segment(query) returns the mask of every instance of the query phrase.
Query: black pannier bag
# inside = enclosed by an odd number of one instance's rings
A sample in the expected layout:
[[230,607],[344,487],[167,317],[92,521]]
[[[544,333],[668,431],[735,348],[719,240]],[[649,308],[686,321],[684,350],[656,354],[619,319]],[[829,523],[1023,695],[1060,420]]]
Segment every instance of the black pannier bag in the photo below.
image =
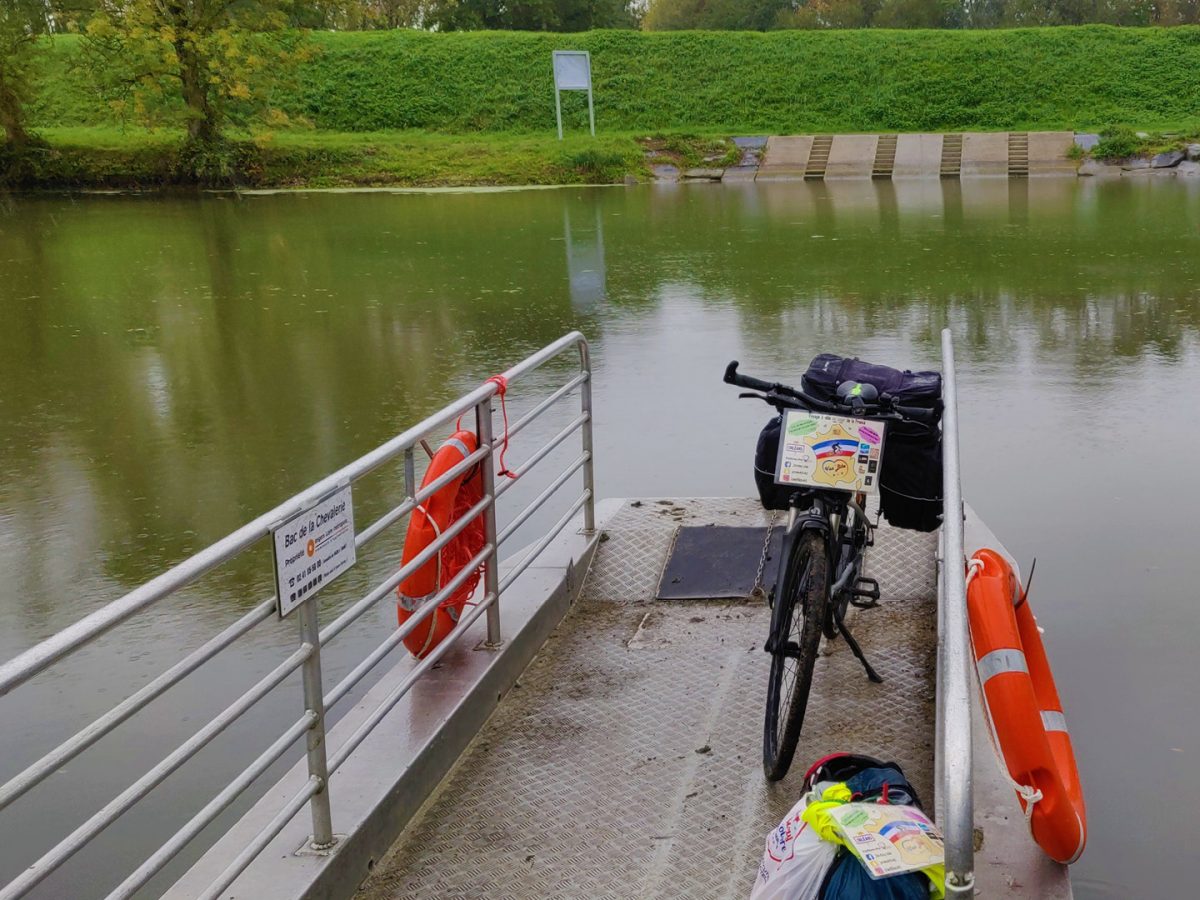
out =
[[880,393],[890,394],[901,405],[934,411],[939,422],[942,410],[942,378],[939,372],[929,371],[915,372],[871,364],[855,358],[846,358],[833,354],[820,354],[813,359],[802,378],[803,393],[825,402],[837,402],[837,388],[846,381],[854,381],[874,385]]
[[[880,504],[883,515],[892,526],[925,532],[936,530],[942,521],[942,455],[940,423],[942,404],[940,373],[903,371],[831,354],[820,354],[812,361],[802,380],[802,391],[818,400],[837,403],[837,386],[847,380],[872,384],[882,393],[891,394],[899,405],[934,411],[936,422],[932,425],[908,422],[888,421],[880,478]],[[792,490],[775,484],[774,473],[777,460],[781,418],[775,416],[760,433],[755,458],[755,479],[763,507],[785,511]]]
[[761,502],[765,509],[784,510],[788,509],[788,499],[795,489],[776,484],[774,478],[778,457],[778,452],[782,420],[782,416],[774,416],[760,432],[756,449],[754,465],[754,475]]

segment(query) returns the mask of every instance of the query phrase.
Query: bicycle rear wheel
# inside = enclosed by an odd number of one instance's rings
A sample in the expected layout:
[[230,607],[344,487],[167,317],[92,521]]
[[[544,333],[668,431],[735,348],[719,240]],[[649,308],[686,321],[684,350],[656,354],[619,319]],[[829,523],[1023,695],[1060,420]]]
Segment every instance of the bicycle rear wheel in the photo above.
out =
[[775,596],[768,647],[772,652],[764,729],[763,758],[764,771],[768,780],[777,781],[785,776],[793,760],[803,723],[824,621],[828,613],[828,564],[824,536],[819,532],[808,529],[793,536],[786,566]]

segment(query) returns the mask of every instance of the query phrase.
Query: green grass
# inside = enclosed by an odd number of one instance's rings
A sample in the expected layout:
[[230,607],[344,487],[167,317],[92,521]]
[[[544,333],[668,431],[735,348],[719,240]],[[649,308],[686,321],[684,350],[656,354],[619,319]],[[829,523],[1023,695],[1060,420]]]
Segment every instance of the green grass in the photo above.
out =
[[[633,135],[573,136],[561,143],[552,135],[441,135],[419,132],[336,133],[295,131],[252,142],[248,136],[239,136],[235,182],[248,186],[352,186],[389,185],[431,186],[618,183],[628,174],[646,176],[643,152]],[[166,184],[181,180],[177,175],[182,132],[76,126],[40,129],[51,148],[35,151],[29,183],[50,186],[133,187]]]
[[[643,137],[660,136],[655,143],[683,166],[700,164],[704,156],[733,155],[720,139],[731,134],[1075,129],[1101,131],[1124,126],[1151,132],[1196,133],[1200,128],[1200,26],[1165,29],[1087,26],[985,31],[834,31],[649,33],[613,31],[566,35],[507,32],[433,34],[409,31],[313,34],[320,51],[274,99],[279,107],[313,127],[281,132],[254,147],[243,143],[229,159],[239,182],[251,185],[446,185],[609,182],[646,174]],[[158,184],[179,180],[179,132],[122,127],[111,108],[89,87],[76,63],[80,41],[71,35],[48,40],[30,120],[52,146],[36,153],[27,181],[42,184]],[[555,141],[550,54],[552,49],[586,49],[592,52],[598,139],[586,137],[586,103],[579,93],[563,95],[568,141]],[[157,110],[162,121],[178,121],[178,109]]]
[[[452,133],[547,133],[555,127],[550,55],[552,49],[587,49],[593,56],[597,126],[607,132],[700,131],[783,133],[805,132],[1093,129],[1121,124],[1162,131],[1192,129],[1200,118],[1200,27],[1138,28],[1089,26],[982,31],[831,31],[650,33],[607,31],[568,35],[504,32],[434,34],[409,31],[313,34],[321,52],[301,70],[297,84],[277,98],[279,106],[328,131],[365,132],[413,129]],[[34,120],[41,125],[110,124],[112,115],[72,68],[78,40],[68,36],[54,39]],[[564,94],[568,125],[578,132],[587,122],[583,96]]]

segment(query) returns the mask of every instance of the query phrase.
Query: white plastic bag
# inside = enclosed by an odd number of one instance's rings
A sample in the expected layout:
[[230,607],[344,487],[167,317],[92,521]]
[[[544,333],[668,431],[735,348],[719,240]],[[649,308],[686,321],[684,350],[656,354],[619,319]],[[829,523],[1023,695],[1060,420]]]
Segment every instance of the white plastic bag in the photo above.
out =
[[801,817],[812,797],[810,793],[801,799],[774,830],[768,834],[756,881],[750,895],[750,900],[816,900],[827,871],[834,860],[838,849],[836,844],[822,840]]

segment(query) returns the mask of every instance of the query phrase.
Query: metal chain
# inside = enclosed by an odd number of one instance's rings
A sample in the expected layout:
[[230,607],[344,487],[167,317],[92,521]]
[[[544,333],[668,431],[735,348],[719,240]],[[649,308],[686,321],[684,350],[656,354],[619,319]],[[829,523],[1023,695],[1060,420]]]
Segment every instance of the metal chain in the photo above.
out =
[[771,540],[777,517],[777,511],[772,510],[769,521],[750,597],[763,597],[764,591],[763,576],[766,562],[768,558]]

